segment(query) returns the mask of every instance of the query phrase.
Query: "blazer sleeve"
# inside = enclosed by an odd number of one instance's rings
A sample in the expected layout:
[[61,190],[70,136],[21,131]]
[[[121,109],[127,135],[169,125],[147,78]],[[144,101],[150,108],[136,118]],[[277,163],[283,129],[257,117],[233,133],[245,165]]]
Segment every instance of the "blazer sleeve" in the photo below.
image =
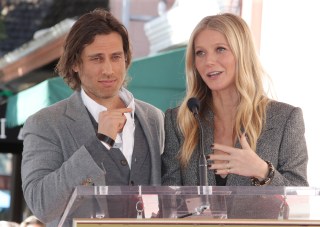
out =
[[161,157],[162,161],[162,185],[182,185],[180,165],[178,158],[180,143],[179,135],[177,130],[176,117],[176,109],[168,109],[165,113],[165,143],[164,152]]
[[270,185],[279,186],[308,186],[307,175],[307,169],[308,155],[306,142],[305,137],[305,129],[302,111],[299,107],[295,107],[291,112],[286,120],[284,127],[283,132],[280,148],[278,155],[278,166],[276,166],[276,170],[275,175]]
[[[62,215],[72,193],[75,187],[79,185],[85,185],[86,180],[90,179],[98,185],[103,185],[105,182],[105,172],[95,163],[90,154],[84,146],[76,148],[70,144],[74,144],[69,136],[67,136],[67,130],[60,121],[56,121],[51,117],[42,113],[31,117],[27,120],[23,128],[24,142],[24,146],[21,170],[22,180],[22,187],[25,199],[32,212],[41,220],[47,223],[55,220]],[[59,135],[57,127],[60,130],[65,131],[66,135]],[[66,149],[61,147],[64,142],[69,145]]]

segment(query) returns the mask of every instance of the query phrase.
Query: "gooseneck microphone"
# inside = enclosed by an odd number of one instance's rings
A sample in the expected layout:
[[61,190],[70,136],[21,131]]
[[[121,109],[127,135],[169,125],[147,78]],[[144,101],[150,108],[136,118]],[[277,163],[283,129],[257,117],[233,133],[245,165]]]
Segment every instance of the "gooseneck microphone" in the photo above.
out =
[[197,121],[199,126],[199,136],[200,144],[199,161],[198,165],[199,169],[200,186],[205,186],[200,188],[205,191],[203,191],[204,196],[201,196],[201,205],[195,209],[195,213],[190,213],[183,216],[184,217],[194,215],[194,214],[199,215],[203,214],[204,210],[209,210],[210,206],[208,194],[208,180],[207,173],[208,175],[207,165],[207,161],[205,156],[204,147],[203,129],[201,121],[199,116],[200,104],[199,100],[197,98],[193,97],[188,100],[187,105],[189,109],[193,114]]
[[199,100],[197,98],[193,97],[189,99],[187,103],[187,105],[189,109],[195,116],[199,114],[200,104]]
[[208,186],[208,181],[207,174],[208,170],[207,169],[207,161],[205,155],[204,148],[203,129],[201,121],[199,115],[200,103],[198,99],[194,97],[193,97],[188,100],[187,105],[189,109],[193,114],[197,121],[199,126],[199,135],[200,143],[199,162],[199,170],[200,186]]

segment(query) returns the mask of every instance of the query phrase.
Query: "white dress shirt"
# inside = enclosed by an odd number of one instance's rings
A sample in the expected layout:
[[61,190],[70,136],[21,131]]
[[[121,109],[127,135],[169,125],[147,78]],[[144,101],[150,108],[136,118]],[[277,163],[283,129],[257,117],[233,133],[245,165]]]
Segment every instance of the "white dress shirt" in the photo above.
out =
[[[135,129],[134,116],[134,112],[135,108],[133,95],[126,88],[122,87],[119,92],[120,97],[127,107],[132,109],[132,112],[128,113],[124,113],[127,119],[124,127],[121,133],[118,133],[115,140],[114,148],[119,148],[125,157],[127,161],[130,168],[131,168],[131,163],[134,144],[134,133]],[[81,97],[84,104],[95,120],[98,122],[98,118],[101,111],[106,111],[107,108],[99,104],[92,99],[85,93],[83,89],[81,89]],[[105,147],[109,150],[110,148],[106,144],[102,142]]]

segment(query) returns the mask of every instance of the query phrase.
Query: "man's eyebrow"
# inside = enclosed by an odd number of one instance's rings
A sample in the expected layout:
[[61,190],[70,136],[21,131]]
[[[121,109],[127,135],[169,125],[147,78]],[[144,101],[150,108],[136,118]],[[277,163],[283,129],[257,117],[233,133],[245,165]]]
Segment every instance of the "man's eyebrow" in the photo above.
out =
[[112,55],[123,55],[125,53],[122,51],[119,51],[112,53]]
[[92,54],[88,54],[87,57],[92,57],[103,56],[103,54],[101,53],[94,53]]

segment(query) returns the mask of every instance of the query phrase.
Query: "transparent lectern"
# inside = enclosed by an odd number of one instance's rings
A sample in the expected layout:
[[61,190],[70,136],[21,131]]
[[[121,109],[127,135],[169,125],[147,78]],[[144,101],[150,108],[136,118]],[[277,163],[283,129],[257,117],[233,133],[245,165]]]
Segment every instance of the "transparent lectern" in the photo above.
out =
[[281,225],[312,226],[320,226],[320,189],[307,187],[249,187],[245,186],[229,187],[205,186],[161,186],[157,187],[149,186],[77,186],[74,191],[59,223],[59,227],[79,227],[124,226],[128,227],[145,225],[149,226],[206,225],[216,226],[225,225],[269,225],[277,226]]

